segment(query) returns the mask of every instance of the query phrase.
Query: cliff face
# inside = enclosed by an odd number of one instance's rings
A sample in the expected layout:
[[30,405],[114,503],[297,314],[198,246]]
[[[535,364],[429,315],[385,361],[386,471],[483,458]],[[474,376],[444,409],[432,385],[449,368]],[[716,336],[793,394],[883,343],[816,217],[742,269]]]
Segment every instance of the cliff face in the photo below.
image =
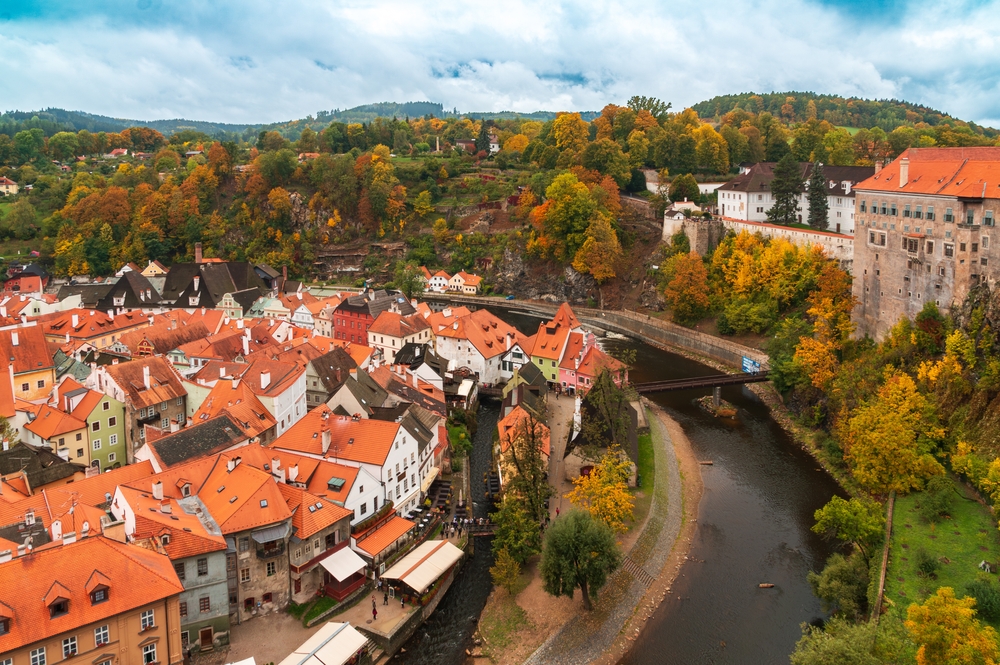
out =
[[535,261],[527,262],[521,252],[509,248],[505,250],[502,262],[497,267],[493,282],[498,290],[514,294],[520,298],[542,300],[556,302],[585,303],[596,290],[597,285],[594,279],[588,275],[581,274],[568,265],[562,268],[549,262]]

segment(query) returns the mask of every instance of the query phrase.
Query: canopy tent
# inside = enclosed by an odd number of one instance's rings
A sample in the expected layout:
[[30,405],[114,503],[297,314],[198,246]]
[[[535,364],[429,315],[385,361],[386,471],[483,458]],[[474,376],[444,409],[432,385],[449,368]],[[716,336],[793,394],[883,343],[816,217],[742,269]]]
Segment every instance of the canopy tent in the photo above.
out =
[[367,638],[348,623],[329,622],[282,661],[279,665],[343,665],[351,660],[367,643]]
[[320,562],[321,566],[332,576],[339,582],[343,582],[356,573],[363,571],[366,566],[365,561],[349,548],[344,547]]
[[421,484],[421,492],[426,493],[430,486],[438,476],[440,468],[435,466],[430,469],[426,477]]
[[421,595],[428,588],[462,557],[463,551],[446,540],[428,540],[417,547],[381,576],[384,578],[400,580]]

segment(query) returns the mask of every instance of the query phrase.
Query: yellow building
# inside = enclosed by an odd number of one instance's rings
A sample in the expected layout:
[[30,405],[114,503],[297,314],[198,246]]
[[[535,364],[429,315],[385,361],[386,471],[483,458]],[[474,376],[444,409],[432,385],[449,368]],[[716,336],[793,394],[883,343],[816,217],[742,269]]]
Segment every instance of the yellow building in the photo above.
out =
[[111,315],[103,311],[79,309],[74,309],[39,318],[46,339],[55,343],[75,342],[80,343],[90,343],[99,350],[109,347],[121,339],[124,333],[150,326],[149,317],[140,311],[127,312]]
[[7,375],[10,371],[10,365],[13,365],[13,393],[14,397],[30,401],[47,400],[56,380],[54,362],[42,329],[37,326],[25,326],[18,328],[0,331],[0,369]]
[[0,662],[15,665],[128,665],[150,663],[173,665],[183,662],[180,632],[179,594],[184,590],[168,557],[148,549],[127,545],[101,535],[62,533],[57,520],[49,528],[54,540],[31,551],[0,538],[0,590]]

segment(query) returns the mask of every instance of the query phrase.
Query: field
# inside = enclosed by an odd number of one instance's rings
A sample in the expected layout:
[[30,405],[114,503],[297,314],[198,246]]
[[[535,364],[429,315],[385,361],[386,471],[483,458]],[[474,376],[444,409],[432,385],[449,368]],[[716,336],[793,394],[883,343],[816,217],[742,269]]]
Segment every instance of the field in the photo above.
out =
[[[950,516],[943,517],[936,523],[930,523],[920,516],[919,506],[923,493],[916,493],[897,498],[894,510],[892,544],[886,583],[885,597],[902,612],[913,602],[922,602],[940,587],[952,587],[958,597],[966,595],[965,588],[980,572],[978,566],[984,560],[995,566],[1000,556],[1000,533],[995,519],[986,508],[972,498],[964,487],[957,485]],[[937,572],[929,576],[918,572],[918,561],[923,557],[922,552],[939,563]],[[994,574],[992,584],[998,583]]]

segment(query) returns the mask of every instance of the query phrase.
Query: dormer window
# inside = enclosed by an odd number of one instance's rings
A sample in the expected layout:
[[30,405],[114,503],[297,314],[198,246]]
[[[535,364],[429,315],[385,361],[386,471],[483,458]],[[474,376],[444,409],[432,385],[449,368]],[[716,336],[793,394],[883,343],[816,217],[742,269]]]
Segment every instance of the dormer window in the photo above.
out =
[[90,595],[92,605],[102,603],[108,600],[108,587],[99,587],[91,592]]
[[191,492],[191,483],[185,483],[181,488],[182,497],[189,497]]
[[49,605],[50,613],[50,619],[52,619],[68,614],[68,600],[60,598]]

